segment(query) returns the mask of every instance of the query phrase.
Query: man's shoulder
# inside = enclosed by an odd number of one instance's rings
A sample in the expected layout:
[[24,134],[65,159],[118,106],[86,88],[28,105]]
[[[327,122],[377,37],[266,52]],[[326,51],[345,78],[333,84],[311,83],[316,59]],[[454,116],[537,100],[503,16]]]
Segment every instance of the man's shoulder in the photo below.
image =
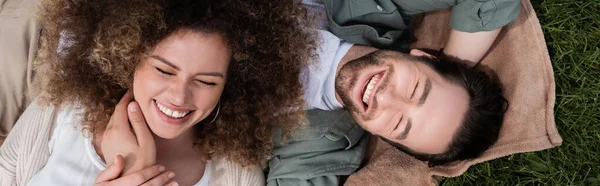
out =
[[349,148],[358,142],[365,131],[360,127],[352,117],[345,109],[327,110],[312,109],[305,111],[306,119],[306,124],[301,126],[290,135],[284,142],[281,137],[281,131],[279,130],[274,136],[275,148],[283,146],[289,143],[294,143],[325,140],[336,141],[346,139],[348,147],[344,148]]
[[267,181],[271,183],[275,182],[288,183],[288,181],[296,183],[308,181],[314,181],[323,179],[337,182],[337,176],[348,175],[358,169],[362,161],[366,147],[368,138],[363,129],[357,125],[353,118],[347,111],[342,109],[329,111],[319,110],[310,110],[306,111],[306,116],[309,123],[296,131],[283,142],[280,135],[275,133],[274,138],[275,147],[272,158],[269,161],[269,171]]

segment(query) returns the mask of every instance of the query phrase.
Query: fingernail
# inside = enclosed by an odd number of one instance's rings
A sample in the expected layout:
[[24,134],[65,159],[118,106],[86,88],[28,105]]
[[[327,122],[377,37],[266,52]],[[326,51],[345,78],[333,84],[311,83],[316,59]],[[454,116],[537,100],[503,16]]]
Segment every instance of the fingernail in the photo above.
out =
[[137,111],[137,107],[134,105],[136,104],[130,103],[129,106],[128,105],[130,111],[132,112],[136,112]]
[[159,171],[161,172],[165,171],[165,167],[163,166],[159,166]]
[[171,185],[172,186],[178,186],[178,182],[177,184],[176,182]]
[[113,165],[116,165],[118,160],[118,156],[121,154],[119,154],[116,156],[115,157],[113,161]]
[[172,172],[168,174],[168,178],[170,178],[170,179],[174,177],[175,177],[175,173]]

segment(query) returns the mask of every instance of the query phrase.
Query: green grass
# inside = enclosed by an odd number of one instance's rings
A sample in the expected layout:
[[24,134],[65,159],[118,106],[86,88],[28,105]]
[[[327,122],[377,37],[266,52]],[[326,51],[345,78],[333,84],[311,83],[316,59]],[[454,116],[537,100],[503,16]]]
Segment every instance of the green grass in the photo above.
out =
[[600,0],[531,0],[540,20],[555,73],[556,87],[556,99],[555,112],[556,124],[563,139],[563,146],[539,152],[518,154],[473,166],[462,176],[443,180],[441,185],[447,186],[458,185],[600,185],[600,26]]

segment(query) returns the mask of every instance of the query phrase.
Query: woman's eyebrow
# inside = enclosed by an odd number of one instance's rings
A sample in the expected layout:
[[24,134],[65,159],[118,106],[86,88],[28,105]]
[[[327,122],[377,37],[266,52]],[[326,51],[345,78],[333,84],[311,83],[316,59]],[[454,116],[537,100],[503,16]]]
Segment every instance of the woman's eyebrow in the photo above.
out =
[[206,76],[212,76],[224,78],[224,75],[222,73],[218,72],[199,72],[201,73],[196,73],[195,76],[201,75]]
[[157,55],[152,55],[151,57],[171,67],[175,69],[176,70],[180,70],[177,66],[165,59]]

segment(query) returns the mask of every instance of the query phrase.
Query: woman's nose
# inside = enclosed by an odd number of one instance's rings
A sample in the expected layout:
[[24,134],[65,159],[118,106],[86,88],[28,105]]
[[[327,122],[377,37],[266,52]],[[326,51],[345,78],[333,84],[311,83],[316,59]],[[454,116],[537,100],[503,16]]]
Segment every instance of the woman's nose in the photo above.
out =
[[169,97],[171,104],[175,105],[176,106],[180,106],[184,104],[187,100],[189,96],[188,93],[188,83],[184,81],[178,81],[171,86],[169,92]]

